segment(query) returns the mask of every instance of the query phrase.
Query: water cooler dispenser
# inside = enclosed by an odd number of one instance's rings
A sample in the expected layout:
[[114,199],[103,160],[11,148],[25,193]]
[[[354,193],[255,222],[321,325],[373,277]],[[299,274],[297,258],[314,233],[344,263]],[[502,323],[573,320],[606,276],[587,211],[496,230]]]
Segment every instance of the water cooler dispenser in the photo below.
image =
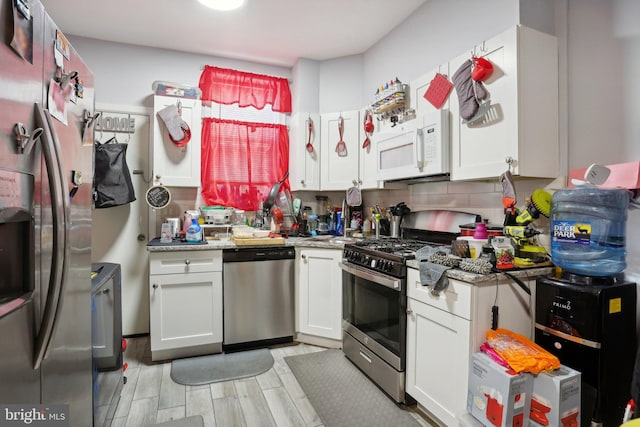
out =
[[595,426],[616,427],[620,425],[626,405],[631,395],[630,387],[636,352],[635,338],[636,332],[636,284],[624,281],[623,276],[593,277],[565,273],[560,277],[541,277],[537,279],[536,290],[535,327],[535,342],[559,358],[561,363],[582,372],[581,427]]

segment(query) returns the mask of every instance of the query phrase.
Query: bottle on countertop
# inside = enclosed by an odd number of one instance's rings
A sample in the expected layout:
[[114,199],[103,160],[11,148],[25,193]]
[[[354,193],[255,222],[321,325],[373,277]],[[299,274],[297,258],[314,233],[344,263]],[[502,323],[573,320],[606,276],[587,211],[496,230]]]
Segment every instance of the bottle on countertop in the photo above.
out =
[[198,223],[197,219],[193,218],[191,224],[186,231],[186,241],[195,243],[196,242],[202,242],[201,228]]
[[372,227],[372,223],[370,219],[368,218],[366,218],[363,222],[362,230],[363,234],[365,237],[369,237],[371,234]]

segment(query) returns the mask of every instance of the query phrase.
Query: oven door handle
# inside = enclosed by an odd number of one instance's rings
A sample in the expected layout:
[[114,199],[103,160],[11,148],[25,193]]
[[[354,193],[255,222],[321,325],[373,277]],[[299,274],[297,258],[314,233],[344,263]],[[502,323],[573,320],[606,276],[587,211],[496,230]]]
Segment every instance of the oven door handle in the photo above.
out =
[[399,290],[401,285],[401,281],[397,279],[390,278],[376,274],[371,273],[361,268],[355,267],[347,264],[343,262],[340,262],[339,265],[341,269],[356,276],[395,290]]

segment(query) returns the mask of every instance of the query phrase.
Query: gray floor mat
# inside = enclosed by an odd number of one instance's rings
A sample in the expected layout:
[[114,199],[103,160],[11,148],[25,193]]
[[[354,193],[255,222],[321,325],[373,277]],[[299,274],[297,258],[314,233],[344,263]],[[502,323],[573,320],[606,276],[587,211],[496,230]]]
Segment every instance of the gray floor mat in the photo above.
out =
[[225,353],[172,360],[170,378],[177,383],[185,385],[200,385],[254,376],[265,372],[273,366],[274,361],[269,349],[261,349],[229,353]]
[[402,409],[344,356],[341,350],[326,350],[308,354],[285,357],[284,359],[289,366],[304,392],[326,427],[347,426],[351,427],[394,426],[421,426],[410,413]]

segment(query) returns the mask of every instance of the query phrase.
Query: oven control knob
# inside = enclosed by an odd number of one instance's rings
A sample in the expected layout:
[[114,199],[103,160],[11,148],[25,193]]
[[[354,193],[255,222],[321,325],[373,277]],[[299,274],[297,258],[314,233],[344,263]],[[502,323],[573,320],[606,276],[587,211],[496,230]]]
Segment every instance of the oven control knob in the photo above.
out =
[[375,259],[371,259],[370,264],[371,268],[375,268],[377,264],[377,260]]

